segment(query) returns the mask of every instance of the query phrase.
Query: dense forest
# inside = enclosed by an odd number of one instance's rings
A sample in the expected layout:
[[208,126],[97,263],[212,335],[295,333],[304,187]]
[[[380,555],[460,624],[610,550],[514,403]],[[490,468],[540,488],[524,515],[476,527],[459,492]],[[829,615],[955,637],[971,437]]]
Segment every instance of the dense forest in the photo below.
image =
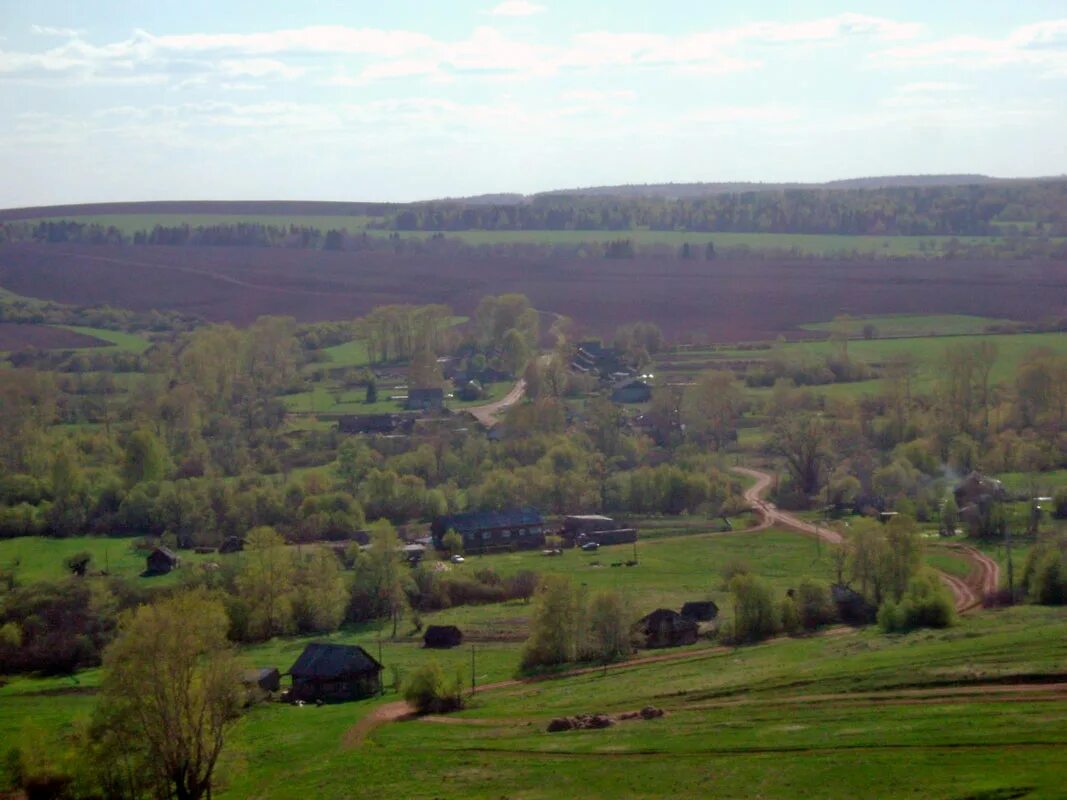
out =
[[889,187],[877,189],[787,189],[780,191],[751,191],[681,199],[553,194],[535,196],[528,204],[466,206],[453,203],[415,204],[397,212],[384,226],[403,230],[624,230],[638,228],[700,232],[794,233],[850,235],[989,235],[1003,232],[1001,224],[1022,223],[1018,231],[1062,235],[1067,231],[1067,181],[923,187]]

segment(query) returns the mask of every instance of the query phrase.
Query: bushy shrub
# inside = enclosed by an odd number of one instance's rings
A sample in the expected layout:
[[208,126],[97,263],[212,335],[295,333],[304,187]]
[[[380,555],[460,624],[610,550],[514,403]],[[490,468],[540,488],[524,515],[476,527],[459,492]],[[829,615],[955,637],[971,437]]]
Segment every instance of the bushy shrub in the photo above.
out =
[[776,608],[770,586],[765,582],[750,574],[741,574],[731,578],[730,588],[735,600],[735,616],[733,630],[734,639],[738,642],[755,642],[776,634],[781,627],[780,610]]
[[813,630],[836,621],[837,617],[836,609],[832,601],[828,588],[811,580],[805,579],[798,587],[795,594],[795,599],[801,626],[807,630]]
[[950,627],[955,622],[956,614],[952,596],[943,585],[937,575],[931,572],[923,572],[911,580],[904,595],[898,604],[888,599],[878,611],[878,623],[885,632],[904,632],[923,627],[936,628]]
[[1043,539],[1030,552],[1024,570],[1022,586],[1030,602],[1046,605],[1062,605],[1067,603],[1067,563],[1065,563],[1065,551],[1067,551],[1067,539],[1060,537]]
[[403,698],[415,707],[419,713],[444,713],[462,708],[464,704],[462,692],[462,681],[458,674],[454,679],[447,679],[438,661],[431,661],[419,668],[409,676],[402,689]]

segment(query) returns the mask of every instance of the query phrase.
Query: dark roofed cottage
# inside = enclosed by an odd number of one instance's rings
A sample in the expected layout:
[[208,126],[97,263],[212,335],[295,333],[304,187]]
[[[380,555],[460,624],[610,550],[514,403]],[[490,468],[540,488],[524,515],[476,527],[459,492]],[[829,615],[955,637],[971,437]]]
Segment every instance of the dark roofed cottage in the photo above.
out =
[[649,648],[670,647],[693,644],[697,641],[698,633],[698,626],[696,622],[670,609],[658,609],[641,619],[637,624],[637,631],[644,640],[644,646]]
[[365,698],[381,693],[381,664],[359,646],[321,643],[310,643],[289,671],[292,681],[291,700],[335,702]]
[[427,648],[444,649],[459,646],[462,642],[463,637],[462,633],[458,627],[449,625],[443,626],[431,625],[427,629],[424,635],[424,646]]
[[490,550],[519,549],[531,549],[543,547],[545,542],[545,524],[540,512],[530,507],[496,511],[477,511],[435,518],[431,526],[434,545],[439,550],[443,549],[443,538],[449,530],[454,530],[462,537],[464,550],[468,552],[482,552]]
[[146,572],[150,575],[160,575],[168,573],[180,565],[180,558],[172,551],[168,547],[161,546],[153,549],[146,559]]

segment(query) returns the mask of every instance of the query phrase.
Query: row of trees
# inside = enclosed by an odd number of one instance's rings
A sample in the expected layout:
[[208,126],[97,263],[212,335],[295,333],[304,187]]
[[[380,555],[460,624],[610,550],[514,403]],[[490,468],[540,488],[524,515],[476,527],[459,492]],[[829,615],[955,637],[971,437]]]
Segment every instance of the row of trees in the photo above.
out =
[[696,198],[632,197],[555,194],[538,196],[532,203],[471,206],[447,202],[424,203],[398,210],[384,225],[401,230],[624,230],[645,227],[663,230],[882,235],[984,235],[1000,233],[999,223],[1007,221],[1040,221],[1037,233],[1055,234],[1067,225],[1067,181],[1045,181],[963,186],[897,187],[869,189],[787,189],[780,191],[721,193]]

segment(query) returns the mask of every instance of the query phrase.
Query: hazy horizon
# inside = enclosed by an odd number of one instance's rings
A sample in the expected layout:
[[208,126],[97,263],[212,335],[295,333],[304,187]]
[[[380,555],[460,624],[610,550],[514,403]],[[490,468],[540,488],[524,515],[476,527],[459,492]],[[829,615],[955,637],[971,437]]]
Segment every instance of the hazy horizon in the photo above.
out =
[[672,3],[668,13],[636,3],[467,0],[429,9],[411,1],[382,5],[269,7],[248,3],[185,2],[180,11],[121,3],[96,4],[91,9],[47,0],[7,8],[0,24],[0,164],[7,178],[0,192],[0,208],[99,202],[170,200],[252,200],[401,201],[624,184],[720,182],[818,182],[872,176],[974,173],[1002,177],[1052,176],[1067,173],[1067,93],[1067,17],[1060,2],[1024,0],[1007,7],[918,3],[759,2],[740,8],[711,8],[699,3]]

